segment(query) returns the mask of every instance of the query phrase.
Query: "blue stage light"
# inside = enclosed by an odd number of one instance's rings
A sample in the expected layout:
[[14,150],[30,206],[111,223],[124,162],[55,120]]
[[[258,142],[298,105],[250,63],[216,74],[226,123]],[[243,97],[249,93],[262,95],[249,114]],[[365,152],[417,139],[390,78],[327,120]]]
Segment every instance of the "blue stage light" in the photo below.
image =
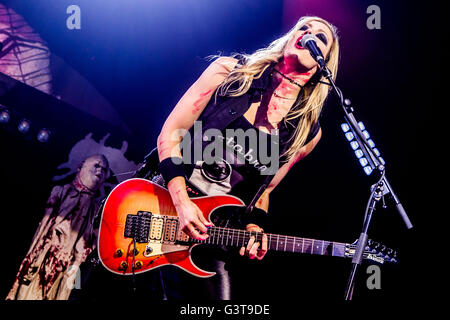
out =
[[1,109],[0,116],[0,122],[1,124],[5,124],[9,122],[10,120],[10,113],[7,109],[3,109],[2,111]]
[[380,155],[380,153],[378,149],[377,148],[373,148],[374,153],[379,157]]
[[368,160],[364,157],[362,158],[360,158],[359,161],[361,165],[362,166],[364,167],[368,165]]
[[362,150],[360,149],[359,149],[355,151],[355,155],[356,155],[358,159],[362,157],[364,156],[362,155],[364,155]]
[[352,141],[350,144],[353,150],[355,150],[359,148],[359,145],[357,141]]
[[348,141],[352,141],[354,138],[354,134],[351,132],[347,132],[346,134],[345,132],[345,137],[346,137]]
[[369,166],[364,167],[363,169],[366,174],[366,175],[370,175],[372,172],[373,171],[371,167]]
[[350,129],[349,125],[347,123],[343,123],[342,125],[341,123],[341,127],[344,133],[348,132]]
[[30,129],[31,123],[30,121],[26,119],[22,119],[19,123],[17,129],[18,127],[19,132],[26,134]]
[[[341,126],[342,129],[346,138],[350,143],[351,148],[354,150],[355,155],[358,159],[366,174],[366,175],[370,175],[373,171],[372,165],[373,164],[369,163],[365,148],[360,148],[359,140],[357,139],[360,137],[355,136],[355,133],[348,123],[342,123]],[[378,157],[381,164],[385,166],[385,161],[380,156],[380,152],[375,146],[374,141],[370,137],[369,132],[365,129],[365,125],[361,122],[358,122],[358,125],[367,141],[368,146],[372,149],[376,156]]]
[[367,130],[366,130],[362,131],[362,132],[367,140],[368,139],[370,138],[370,135]]
[[363,122],[358,122],[358,124],[361,130],[365,130],[365,126],[364,126]]
[[50,138],[50,131],[47,129],[44,128],[40,130],[39,131],[37,135],[37,140],[43,143],[48,142],[48,141]]

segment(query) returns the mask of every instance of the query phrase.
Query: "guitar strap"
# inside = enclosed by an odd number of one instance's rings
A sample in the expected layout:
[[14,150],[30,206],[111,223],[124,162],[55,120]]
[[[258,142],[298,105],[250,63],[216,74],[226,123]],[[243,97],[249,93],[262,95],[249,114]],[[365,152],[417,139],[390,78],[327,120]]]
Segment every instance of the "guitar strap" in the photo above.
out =
[[261,196],[267,188],[274,176],[268,175],[264,181],[264,182],[260,187],[255,195],[252,200],[247,207],[245,213],[248,214],[252,211],[253,211],[255,205],[257,201]]

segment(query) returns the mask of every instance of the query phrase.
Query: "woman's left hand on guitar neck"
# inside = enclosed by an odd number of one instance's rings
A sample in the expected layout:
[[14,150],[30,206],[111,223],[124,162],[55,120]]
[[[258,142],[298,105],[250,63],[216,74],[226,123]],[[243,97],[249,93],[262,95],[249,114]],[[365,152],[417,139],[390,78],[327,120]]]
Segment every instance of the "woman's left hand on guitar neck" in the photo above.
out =
[[[267,235],[264,234],[262,240],[262,244],[259,242],[255,242],[255,237],[252,236],[246,247],[241,247],[240,252],[239,252],[241,256],[247,255],[250,259],[254,259],[255,257],[259,260],[263,259],[263,258],[267,252],[268,248],[268,242]],[[263,229],[258,226],[255,224],[248,224],[246,227],[246,231],[259,232],[263,232]]]

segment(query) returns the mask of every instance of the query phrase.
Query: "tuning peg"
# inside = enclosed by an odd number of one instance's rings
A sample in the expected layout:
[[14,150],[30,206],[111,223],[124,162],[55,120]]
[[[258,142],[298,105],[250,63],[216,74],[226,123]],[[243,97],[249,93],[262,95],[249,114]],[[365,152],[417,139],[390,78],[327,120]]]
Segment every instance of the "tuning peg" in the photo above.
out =
[[370,247],[370,251],[373,253],[377,253],[378,251],[378,243],[374,241],[373,241],[371,246]]
[[394,249],[388,248],[387,247],[386,254],[389,256],[391,256],[394,251],[392,250]]
[[368,239],[367,244],[370,248],[371,247],[373,243],[374,242],[370,239]]
[[398,262],[397,259],[397,252],[391,249],[392,251],[389,255],[390,260],[389,261],[393,263],[397,263]]

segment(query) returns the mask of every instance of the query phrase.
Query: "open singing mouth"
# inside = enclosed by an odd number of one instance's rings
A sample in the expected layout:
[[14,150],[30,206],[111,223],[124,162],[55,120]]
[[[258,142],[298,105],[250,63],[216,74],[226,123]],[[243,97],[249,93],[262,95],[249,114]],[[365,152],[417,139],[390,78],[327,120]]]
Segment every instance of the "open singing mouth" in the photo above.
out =
[[300,36],[297,40],[295,44],[295,47],[298,49],[302,49],[304,50],[305,48],[301,46],[301,41],[304,35]]

